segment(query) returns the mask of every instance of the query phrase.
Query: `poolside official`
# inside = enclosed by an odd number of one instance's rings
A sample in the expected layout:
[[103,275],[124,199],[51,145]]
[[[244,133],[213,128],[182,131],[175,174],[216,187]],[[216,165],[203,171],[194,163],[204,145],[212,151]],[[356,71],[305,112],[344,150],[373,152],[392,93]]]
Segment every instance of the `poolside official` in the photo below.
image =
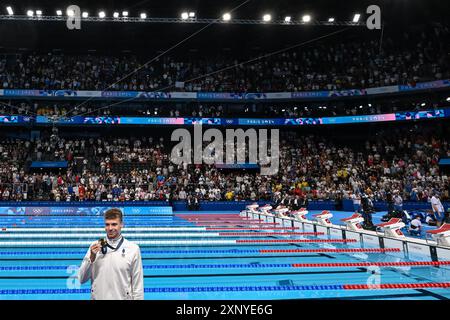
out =
[[114,208],[106,211],[104,215],[105,223],[105,228],[107,235],[106,241],[97,241],[91,245],[83,261],[79,271],[79,279],[81,284],[91,279],[91,298],[94,300],[143,300],[144,295],[142,259],[139,246],[125,239],[121,234],[121,230],[123,226],[123,219],[122,212],[118,209]]
[[431,200],[430,200],[432,208],[433,213],[436,219],[436,223],[437,227],[439,227],[444,223],[445,219],[445,215],[444,208],[440,200],[440,196],[438,191],[434,191]]

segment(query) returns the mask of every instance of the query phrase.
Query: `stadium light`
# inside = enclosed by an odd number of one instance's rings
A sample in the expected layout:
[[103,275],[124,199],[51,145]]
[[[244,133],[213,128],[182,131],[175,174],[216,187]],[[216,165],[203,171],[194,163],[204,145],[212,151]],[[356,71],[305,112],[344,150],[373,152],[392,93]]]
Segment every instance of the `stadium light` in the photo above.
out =
[[263,20],[266,22],[272,21],[271,20],[272,18],[270,14],[266,14],[263,16]]
[[354,23],[357,23],[358,22],[360,18],[360,14],[355,14],[353,20]]
[[335,18],[331,17],[328,19],[328,22],[334,22],[335,20]]
[[42,15],[42,11],[40,10],[36,10],[36,15],[41,16]]
[[361,105],[358,107],[361,109],[364,107]]
[[99,17],[101,18],[105,18],[106,15],[104,11],[100,11],[99,13]]
[[284,20],[286,23],[290,23],[291,21],[291,17],[290,16],[286,16]]
[[196,14],[195,12],[189,12],[189,18],[195,18]]
[[450,97],[447,97],[446,100],[448,102],[450,102]]
[[83,18],[88,18],[89,15],[88,12],[83,12],[82,15]]
[[306,23],[311,21],[311,16],[309,15],[305,15],[302,17],[302,21]]
[[423,107],[427,104],[424,102],[420,104],[422,105],[421,106]]
[[122,14],[123,17],[128,17],[128,11],[123,11]]
[[114,18],[119,18],[119,12],[114,12],[113,15]]
[[11,7],[9,6],[6,8],[9,15],[13,15],[14,13]]
[[231,20],[231,16],[230,13],[226,13],[222,15],[224,16],[222,17],[224,21],[229,21]]
[[183,12],[181,15],[181,19],[186,20],[189,18],[189,14],[187,12]]
[[146,13],[141,13],[140,16],[141,19],[146,19],[147,17]]
[[62,10],[57,10],[56,12],[57,16],[61,16],[62,14]]
[[27,16],[32,17],[34,14],[35,13],[31,10],[28,10],[27,12]]

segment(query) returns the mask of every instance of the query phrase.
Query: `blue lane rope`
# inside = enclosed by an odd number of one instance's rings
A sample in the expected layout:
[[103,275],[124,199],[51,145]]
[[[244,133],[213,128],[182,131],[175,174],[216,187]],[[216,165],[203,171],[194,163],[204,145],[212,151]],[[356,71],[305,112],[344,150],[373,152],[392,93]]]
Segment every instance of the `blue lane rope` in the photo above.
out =
[[[278,264],[193,264],[171,265],[144,265],[142,269],[201,269],[224,268],[293,268],[292,263],[286,263],[284,264],[280,263]],[[33,271],[56,270],[65,270],[70,266],[64,266],[61,265],[57,266],[1,266],[0,271]]]
[[46,252],[42,251],[30,252],[0,252],[0,256],[5,256],[3,255],[10,256],[18,256],[41,255],[45,255],[50,254],[48,255],[65,254],[86,254],[86,250],[82,251],[50,251]]
[[143,268],[146,269],[200,269],[229,268],[293,268],[292,264],[286,263],[280,263],[278,264],[195,264],[173,265],[144,265]]
[[[190,251],[184,250],[162,251],[150,250],[142,250],[140,254],[245,254],[259,254],[261,250],[257,249],[250,250],[229,249],[231,250],[194,250]],[[81,250],[79,251],[50,251],[20,252],[15,251],[13,252],[0,252],[0,256],[5,255],[13,255],[11,256],[22,255],[26,256],[29,255],[45,255],[50,254],[48,255],[67,254],[86,254],[87,250]]]
[[190,250],[192,251],[184,250],[162,251],[156,251],[146,250],[140,252],[143,254],[192,254],[221,254],[252,253],[260,253],[260,249],[250,249],[246,250],[234,249],[230,249],[228,250]]
[[[246,291],[309,291],[313,290],[317,291],[330,290],[345,290],[344,285],[295,285],[293,286],[245,286],[223,287],[172,287],[150,288],[145,288],[143,292],[148,293],[175,292],[216,292],[239,291],[241,292]],[[45,294],[79,294],[90,293],[90,289],[4,289],[0,291],[0,295],[8,295]]]

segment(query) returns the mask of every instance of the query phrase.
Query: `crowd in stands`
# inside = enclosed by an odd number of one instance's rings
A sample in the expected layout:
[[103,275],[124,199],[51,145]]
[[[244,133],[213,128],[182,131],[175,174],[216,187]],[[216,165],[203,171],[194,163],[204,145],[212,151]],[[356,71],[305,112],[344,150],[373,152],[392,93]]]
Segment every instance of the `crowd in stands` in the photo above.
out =
[[[374,201],[387,199],[393,191],[404,200],[427,202],[437,190],[443,201],[450,200],[450,183],[446,172],[441,170],[438,163],[441,158],[450,158],[449,129],[437,134],[433,126],[417,126],[414,130],[402,128],[377,129],[371,137],[357,144],[343,136],[321,133],[314,134],[291,131],[281,132],[279,173],[270,177],[247,170],[221,170],[212,165],[175,164],[170,161],[172,143],[167,136],[137,136],[123,135],[86,138],[60,134],[56,131],[37,139],[0,139],[0,201],[46,200],[57,201],[89,201],[186,200],[194,209],[200,200],[265,200],[283,204],[294,203],[299,206],[309,200],[330,200],[351,199],[364,193]],[[144,64],[150,57],[123,55],[112,56],[67,54],[59,52],[23,52],[19,54],[0,54],[0,89],[84,90],[260,92],[305,91],[355,89],[405,84],[450,78],[449,28],[437,27],[432,30],[392,37],[387,34],[380,51],[380,41],[368,40],[345,42],[318,42],[305,48],[288,51],[249,63],[241,63],[254,57],[223,55],[219,57],[197,58],[166,56],[150,64]],[[87,115],[93,116],[198,117],[305,117],[374,114],[442,108],[442,101],[388,103],[384,100],[358,102],[290,103],[280,104],[244,103],[240,105],[220,103],[153,103],[135,101],[112,108],[104,101],[77,102],[0,100],[0,114],[63,116]],[[62,170],[30,169],[31,161],[68,161],[68,167]],[[232,65],[236,66],[221,72],[213,72]]]
[[[279,174],[266,176],[249,171],[224,171],[212,165],[174,164],[170,161],[171,148],[176,143],[165,137],[116,137],[88,138],[66,137],[56,132],[49,136],[34,140],[3,139],[0,144],[0,200],[110,201],[159,200],[186,200],[190,195],[202,200],[266,200],[275,201],[300,199],[321,200],[351,199],[354,194],[365,193],[375,200],[386,200],[386,194],[398,189],[404,201],[428,201],[433,191],[440,191],[443,201],[449,200],[449,179],[445,172],[440,171],[438,163],[440,158],[450,158],[448,134],[437,134],[433,126],[425,127],[380,129],[370,138],[358,145],[349,138],[341,139],[325,134],[305,134],[293,131],[281,132]],[[57,161],[68,160],[68,168],[60,171],[29,169],[30,161]]]
[[[404,84],[414,84],[418,82],[448,78],[450,69],[448,56],[449,48],[449,28],[436,26],[432,29],[405,33],[385,37],[381,49],[379,40],[320,41],[305,47],[290,50],[248,63],[244,62],[255,58],[255,54],[246,57],[242,52],[227,55],[189,58],[185,57],[165,56],[150,64],[145,64],[153,57],[142,57],[130,55],[123,56],[79,55],[54,52],[43,53],[25,52],[13,55],[7,54],[0,55],[0,89],[85,90],[175,91],[260,92],[332,90],[365,88]],[[230,66],[236,66],[220,72],[214,72]],[[260,56],[266,55],[262,51]]]

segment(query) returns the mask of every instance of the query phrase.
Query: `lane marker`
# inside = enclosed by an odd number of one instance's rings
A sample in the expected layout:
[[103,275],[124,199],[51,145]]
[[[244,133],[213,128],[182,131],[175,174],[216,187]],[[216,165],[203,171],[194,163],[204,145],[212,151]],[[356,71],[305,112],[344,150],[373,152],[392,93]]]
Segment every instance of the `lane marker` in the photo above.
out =
[[[87,233],[61,234],[63,233],[55,234],[50,233],[42,234],[31,234],[27,233],[15,234],[0,234],[0,239],[28,239],[33,238],[40,239],[38,238],[44,239],[48,238],[55,239],[65,239],[92,238],[93,240],[106,237],[104,232],[102,233]],[[191,237],[195,238],[202,237],[220,237],[220,234],[217,232],[208,232],[210,233],[202,232],[189,233],[123,233],[124,238],[187,238]]]
[[[368,253],[397,252],[401,252],[400,248],[372,249],[364,249],[359,249],[290,249],[286,250],[282,249],[243,249],[213,250],[142,250],[140,254],[214,254],[251,254],[280,253],[357,253],[361,252]],[[16,251],[0,251],[0,256],[13,256],[22,255],[26,256],[39,255],[53,255],[76,254],[85,254],[87,250],[80,250],[76,251],[73,250],[69,251],[22,251],[24,252]]]
[[[251,243],[257,243],[261,244],[264,243],[335,243],[356,242],[356,239],[337,239],[333,240],[329,239],[277,239],[263,240],[265,239],[257,240],[252,239],[250,240],[245,239],[235,240],[222,240],[216,239],[218,240],[135,240],[134,242],[139,245],[209,245],[213,244],[218,245],[243,245]],[[0,247],[32,246],[90,246],[94,241],[9,241],[7,242],[0,242]]]
[[[237,232],[209,232],[171,233],[158,233],[154,232],[150,233],[128,233],[124,232],[123,236],[127,238],[187,238],[191,237],[193,238],[206,237],[204,238],[213,237],[257,237],[280,236],[313,236],[324,235],[323,232],[278,232],[250,232],[252,233],[244,232],[241,233]],[[105,232],[101,233],[36,233],[4,234],[0,234],[0,239],[18,239],[16,240],[25,239],[45,239],[49,238],[54,239],[71,239],[88,238],[97,239],[105,236]]]
[[[227,250],[141,250],[141,254],[240,254],[256,254],[260,253],[258,249],[250,249],[246,250],[236,249],[231,249]],[[48,255],[46,254],[54,255],[61,254],[59,255],[74,254],[86,254],[86,250],[79,250],[77,251],[29,251],[25,252],[13,251],[9,252],[5,251],[0,251],[0,255],[26,255],[24,256],[33,255]]]
[[[220,245],[235,245],[237,240],[153,240],[135,240],[133,242],[139,245],[203,245],[207,245],[211,244]],[[92,241],[11,241],[9,242],[0,242],[0,247],[11,247],[22,246],[26,247],[31,246],[31,247],[36,246],[89,246],[94,242]]]
[[357,240],[355,239],[272,239],[264,240],[266,239],[258,240],[249,239],[251,240],[244,239],[240,239],[242,240],[235,240],[237,244],[240,243],[340,243],[353,242],[357,242]]
[[[299,264],[283,263],[261,264],[254,264],[250,263],[240,264],[166,264],[144,265],[143,269],[151,270],[156,269],[228,269],[232,268],[245,269],[285,268],[322,268],[345,267],[362,267],[377,266],[381,267],[400,266],[435,266],[450,265],[450,261],[435,261],[427,262],[421,261],[423,262],[381,262],[375,263],[371,262],[357,263],[305,263]],[[54,266],[0,266],[0,271],[37,271],[60,270],[65,270],[70,266],[64,265],[58,265]]]
[[206,230],[217,231],[225,231],[230,230],[234,231],[237,230],[253,230],[257,231],[262,230],[298,230],[301,228],[297,227],[267,227],[253,228],[241,227],[243,228],[224,227],[206,227]]
[[407,261],[403,262],[359,262],[353,263],[355,262],[349,263],[308,263],[292,264],[293,267],[298,268],[314,268],[318,267],[322,268],[337,267],[363,267],[376,266],[380,267],[403,266],[439,266],[450,265],[450,261]]
[[[2,231],[15,232],[19,233],[20,232],[73,232],[71,231],[78,232],[82,231],[91,232],[104,232],[105,228],[81,228],[77,227],[71,228],[35,228],[29,227],[31,228],[19,228],[9,229],[3,228]],[[197,231],[195,230],[202,231],[206,231],[208,228],[202,227],[191,226],[193,227],[172,227],[174,228],[166,227],[133,227],[123,228],[122,231],[124,232],[131,231],[129,232],[140,231]]]
[[356,253],[360,252],[371,253],[396,252],[401,252],[400,248],[382,248],[384,249],[378,248],[354,248],[352,249],[263,249],[258,251],[261,253]]
[[233,232],[227,233],[229,232],[220,232],[219,235],[222,236],[288,236],[303,235],[301,236],[307,235],[311,236],[324,235],[324,233],[322,232],[270,232],[253,232],[249,233],[245,232],[237,233]]
[[[225,292],[236,291],[241,292],[254,291],[258,292],[269,291],[307,291],[350,290],[395,290],[399,289],[442,288],[450,288],[450,282],[442,282],[438,283],[409,283],[391,284],[369,285],[365,284],[357,285],[353,284],[335,285],[303,285],[281,286],[244,286],[200,287],[166,287],[144,288],[144,293],[159,293],[163,292],[167,293],[184,292]],[[0,295],[27,295],[34,294],[38,295],[49,294],[55,294],[59,295],[64,294],[89,294],[91,289],[0,289]]]
[[[240,249],[218,250],[142,250],[140,254],[214,254],[255,254],[262,253],[260,254],[269,253],[357,253],[361,252],[368,253],[397,252],[401,252],[400,248],[372,249],[364,249],[359,249],[290,249],[286,250],[280,249]],[[18,251],[1,251],[0,256],[18,256],[22,255],[26,256],[39,255],[57,255],[80,254],[85,254],[87,250],[81,250],[75,251],[26,251],[22,252]]]

